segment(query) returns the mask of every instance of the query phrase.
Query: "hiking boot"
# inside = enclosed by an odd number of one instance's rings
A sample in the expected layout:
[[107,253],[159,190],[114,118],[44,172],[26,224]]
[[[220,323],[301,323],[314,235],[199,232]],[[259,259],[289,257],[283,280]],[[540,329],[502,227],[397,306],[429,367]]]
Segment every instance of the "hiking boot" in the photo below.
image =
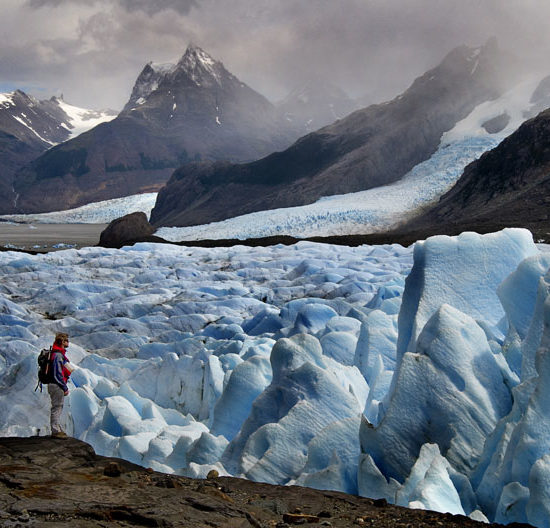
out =
[[57,431],[59,432],[56,432],[51,435],[53,439],[54,438],[68,438],[68,436],[65,432],[61,431]]

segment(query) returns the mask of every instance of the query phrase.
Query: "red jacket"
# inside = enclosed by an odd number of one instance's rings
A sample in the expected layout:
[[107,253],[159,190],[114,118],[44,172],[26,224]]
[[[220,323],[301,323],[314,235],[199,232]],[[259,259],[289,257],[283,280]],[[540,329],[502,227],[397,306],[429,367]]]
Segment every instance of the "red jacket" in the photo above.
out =
[[62,347],[54,343],[52,347],[52,358],[51,358],[53,370],[53,379],[56,384],[66,392],[68,391],[67,382],[71,373],[65,366],[68,361],[66,354],[66,350]]

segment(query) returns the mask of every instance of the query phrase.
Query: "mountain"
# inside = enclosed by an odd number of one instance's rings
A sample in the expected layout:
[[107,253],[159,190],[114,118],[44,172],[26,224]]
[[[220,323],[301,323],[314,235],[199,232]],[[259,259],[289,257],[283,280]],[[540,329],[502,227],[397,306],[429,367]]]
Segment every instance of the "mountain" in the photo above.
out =
[[115,114],[109,111],[97,112],[69,105],[61,98],[54,97],[41,101],[19,90],[13,92],[0,94],[0,191],[4,197],[3,210],[13,207],[16,196],[13,190],[13,178],[16,171],[51,147],[66,140],[99,122],[114,118]]
[[437,149],[443,133],[451,128],[481,102],[498,97],[511,83],[510,58],[499,50],[496,40],[490,39],[483,47],[474,49],[466,46],[457,47],[447,55],[440,65],[416,79],[409,89],[392,101],[359,110],[333,124],[303,137],[286,150],[251,163],[238,165],[226,163],[186,165],[177,170],[159,196],[151,218],[156,225],[190,225],[203,224],[255,211],[311,203],[321,197],[364,190],[397,181],[416,165],[430,157]]
[[344,117],[360,106],[340,88],[320,78],[315,78],[308,81],[303,85],[295,89],[277,106],[287,120],[301,130],[303,135],[318,129]]
[[498,146],[467,166],[459,180],[450,191],[443,195],[437,204],[423,214],[415,218],[399,229],[404,232],[415,231],[426,234],[439,233],[452,234],[467,230],[474,230],[480,232],[489,232],[503,227],[514,226],[529,228],[540,239],[549,240],[550,224],[548,209],[550,202],[550,108],[524,123],[519,129],[504,140]]
[[193,160],[218,160],[245,161],[255,159],[289,145],[296,135],[282,118],[273,104],[231,74],[223,65],[197,46],[191,45],[176,65],[147,63],[137,80],[128,103],[118,117],[109,123],[101,125],[49,151],[34,161],[19,174],[16,187],[20,195],[18,212],[40,212],[58,210],[61,201],[67,209],[90,202],[157,190],[164,184],[174,169]]

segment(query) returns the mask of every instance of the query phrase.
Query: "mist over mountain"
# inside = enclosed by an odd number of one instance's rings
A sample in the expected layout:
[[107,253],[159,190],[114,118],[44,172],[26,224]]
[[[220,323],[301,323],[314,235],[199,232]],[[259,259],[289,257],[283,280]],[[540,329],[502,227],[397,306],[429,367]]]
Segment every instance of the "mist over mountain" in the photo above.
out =
[[349,97],[341,88],[317,76],[291,91],[289,95],[281,102],[277,106],[287,120],[296,125],[305,134],[330,124],[344,117],[361,106],[358,102]]
[[437,149],[442,135],[480,103],[497,97],[517,80],[509,73],[513,59],[500,50],[495,40],[491,39],[482,48],[458,47],[446,56],[440,65],[416,79],[409,89],[392,101],[362,109],[330,125],[303,137],[286,150],[248,164],[193,164],[182,166],[172,177],[159,196],[151,218],[156,225],[177,226],[203,224],[255,211],[311,203],[324,196],[360,191],[397,181],[413,167],[431,156]]
[[193,160],[219,160],[242,161],[253,160],[289,145],[299,134],[293,124],[286,121],[272,103],[240,81],[198,46],[190,45],[178,63],[174,65],[147,64],[137,79],[129,101],[116,119],[46,152],[17,175],[16,190],[20,195],[17,212],[44,212],[58,209],[60,202],[68,208],[95,201],[157,190],[164,184],[174,169]]

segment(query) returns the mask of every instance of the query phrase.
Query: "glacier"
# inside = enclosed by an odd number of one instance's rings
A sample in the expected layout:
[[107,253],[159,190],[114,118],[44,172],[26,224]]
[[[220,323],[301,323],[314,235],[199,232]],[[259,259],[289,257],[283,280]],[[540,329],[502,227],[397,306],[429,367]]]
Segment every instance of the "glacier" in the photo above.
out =
[[[456,183],[466,165],[497,145],[525,121],[536,104],[531,102],[531,97],[541,79],[540,75],[525,80],[500,98],[480,104],[470,114],[442,136],[438,150],[427,160],[416,166],[398,182],[360,192],[324,197],[310,205],[257,212],[210,224],[180,228],[172,227],[163,227],[157,230],[156,235],[170,241],[191,241],[205,239],[244,239],[277,235],[288,235],[300,238],[308,237],[374,233],[393,228],[435,202]],[[0,220],[30,223],[108,223],[119,217],[135,211],[144,211],[149,217],[156,200],[157,193],[149,193],[93,203],[71,210],[29,215],[1,215]],[[489,133],[483,126],[485,122],[503,115],[509,116],[507,125],[497,133]]]
[[407,248],[397,245],[346,247],[302,241],[292,246],[203,248],[144,243],[118,250],[95,247],[35,255],[0,252],[0,435],[9,436],[48,435],[49,397],[35,390],[38,350],[51,344],[55,331],[66,331],[72,336],[68,356],[75,365],[63,416],[67,433],[90,443],[99,454],[124,458],[156,470],[202,478],[210,471],[278,484],[296,484],[381,498],[412,508],[434,509],[502,523],[527,522],[539,527],[548,526],[550,486],[550,401],[546,391],[550,377],[550,247],[535,244],[527,230],[509,228],[498,233],[432,237]]

